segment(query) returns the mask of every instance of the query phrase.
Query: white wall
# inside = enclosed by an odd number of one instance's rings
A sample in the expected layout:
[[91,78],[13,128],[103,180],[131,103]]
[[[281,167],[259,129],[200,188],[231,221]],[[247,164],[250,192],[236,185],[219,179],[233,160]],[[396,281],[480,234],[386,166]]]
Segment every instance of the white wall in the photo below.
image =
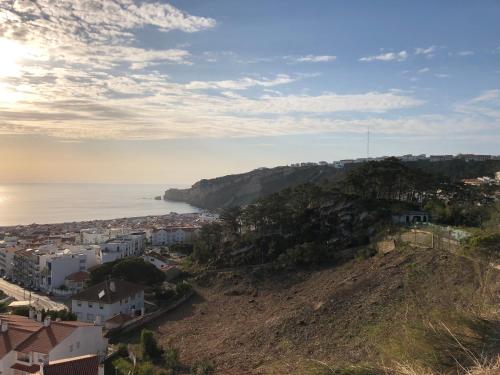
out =
[[80,327],[73,331],[73,333],[66,338],[49,352],[49,358],[51,361],[56,360],[73,357],[92,354],[105,353],[107,349],[107,340],[102,337],[102,326],[87,326],[85,327]]
[[[127,299],[110,304],[106,304],[95,302],[90,302],[90,307],[88,301],[82,301],[72,300],[72,307],[71,311],[76,314],[79,321],[90,322],[94,322],[98,314],[101,318],[103,323],[108,319],[117,314],[121,313],[126,314],[130,314],[133,305],[135,310],[141,310],[144,306],[144,293],[142,290],[138,295],[134,295]],[[81,306],[77,306],[80,301]]]

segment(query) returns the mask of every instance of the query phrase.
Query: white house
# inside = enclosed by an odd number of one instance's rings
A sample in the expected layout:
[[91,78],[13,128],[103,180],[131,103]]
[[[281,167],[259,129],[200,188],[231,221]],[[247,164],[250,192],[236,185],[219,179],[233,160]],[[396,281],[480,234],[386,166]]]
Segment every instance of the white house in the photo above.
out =
[[135,315],[144,313],[144,288],[140,285],[121,280],[108,280],[93,286],[78,293],[73,296],[71,302],[72,306],[71,310],[77,317],[78,321],[104,323],[109,319],[118,314]]
[[30,311],[30,318],[16,315],[0,315],[1,328],[0,335],[0,374],[5,375],[20,375],[31,374],[39,372],[41,364],[49,364],[49,362],[87,355],[96,355],[103,358],[107,351],[107,340],[103,338],[102,327],[91,324],[74,321],[52,321],[48,317],[42,324],[41,319],[41,313],[37,314],[39,320],[34,320],[34,315]]

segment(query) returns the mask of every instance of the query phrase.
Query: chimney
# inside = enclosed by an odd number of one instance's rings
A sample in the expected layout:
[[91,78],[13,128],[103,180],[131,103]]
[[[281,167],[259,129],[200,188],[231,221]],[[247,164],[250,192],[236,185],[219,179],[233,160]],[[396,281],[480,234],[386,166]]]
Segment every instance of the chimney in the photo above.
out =
[[114,281],[110,281],[109,284],[109,288],[111,292],[116,292],[116,286]]
[[49,327],[51,323],[51,319],[50,316],[47,316],[44,321],[43,323],[44,327]]
[[44,367],[48,365],[49,363],[49,361],[47,357],[42,357],[44,358],[39,359],[39,367],[40,365],[39,375],[43,375],[45,374]]
[[41,323],[42,321],[42,313],[43,312],[39,311],[37,312],[36,313],[36,320]]
[[36,311],[33,309],[29,309],[29,319],[32,320],[36,320]]
[[7,332],[8,330],[8,322],[2,322],[1,325],[1,332]]

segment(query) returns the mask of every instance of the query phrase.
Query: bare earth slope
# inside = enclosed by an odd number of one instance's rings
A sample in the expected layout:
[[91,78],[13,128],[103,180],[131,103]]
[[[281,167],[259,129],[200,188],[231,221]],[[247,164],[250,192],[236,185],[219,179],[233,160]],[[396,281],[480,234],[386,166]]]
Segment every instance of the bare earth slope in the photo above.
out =
[[[429,250],[411,250],[407,249],[363,260],[357,260],[336,268],[329,268],[316,271],[305,271],[269,276],[260,271],[231,271],[208,274],[198,278],[196,289],[200,295],[174,313],[155,323],[155,329],[162,341],[171,343],[180,349],[181,359],[185,364],[208,358],[215,363],[218,374],[308,374],[308,367],[317,360],[338,366],[355,363],[378,365],[382,361],[401,360],[406,355],[395,348],[397,343],[407,339],[402,329],[407,322],[442,312],[450,317],[456,311],[465,311],[477,305],[483,283],[481,279],[485,273],[478,264],[465,258]],[[498,287],[499,274],[495,272],[492,283]]]

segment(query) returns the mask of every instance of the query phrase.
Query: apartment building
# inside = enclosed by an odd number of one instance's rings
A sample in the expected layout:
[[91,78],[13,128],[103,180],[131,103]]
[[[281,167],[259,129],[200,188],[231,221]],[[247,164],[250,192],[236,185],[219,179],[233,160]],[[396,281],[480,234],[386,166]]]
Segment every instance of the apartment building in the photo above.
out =
[[178,243],[192,243],[196,237],[198,228],[192,227],[171,227],[158,229],[153,230],[151,240],[153,246],[166,246]]

